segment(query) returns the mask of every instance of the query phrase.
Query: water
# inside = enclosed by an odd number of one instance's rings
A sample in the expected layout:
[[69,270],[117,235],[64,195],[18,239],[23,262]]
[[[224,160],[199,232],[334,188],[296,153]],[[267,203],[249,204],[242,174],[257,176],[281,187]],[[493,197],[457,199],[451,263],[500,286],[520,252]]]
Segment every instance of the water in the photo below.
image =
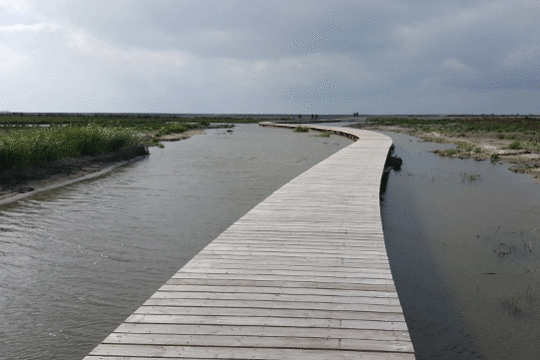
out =
[[[340,137],[321,138],[281,129],[260,128],[256,125],[239,125],[231,135],[224,130],[214,130],[186,141],[165,144],[165,149],[153,148],[150,158],[119,169],[99,179],[77,184],[0,209],[0,359],[79,359],[84,357],[187,261],[237,219],[280,186],[351,141]],[[403,159],[403,171],[391,174],[381,209],[386,242],[393,273],[418,359],[536,359],[539,352],[540,318],[540,187],[529,177],[511,173],[505,165],[441,158],[429,151],[447,146],[420,142],[407,135],[388,133],[394,140],[397,155]]]
[[333,136],[327,138],[313,137],[314,133],[302,134],[283,129],[261,128],[257,125],[237,125],[230,134],[223,130],[209,130],[206,135],[196,136],[188,140],[165,144],[165,149],[151,148],[152,155],[146,159],[118,169],[101,178],[71,185],[0,209],[0,359],[80,359],[84,357],[192,257],[236,220],[282,185],[339,149],[351,143],[349,139]]
[[465,160],[442,158],[429,152],[434,149],[451,146],[420,142],[415,138],[403,134],[385,133],[393,138],[397,155],[403,159],[403,170],[391,174],[381,209],[386,242],[393,273],[418,359],[539,359],[540,349],[540,186],[530,177],[509,172],[508,165],[494,165],[487,161]]

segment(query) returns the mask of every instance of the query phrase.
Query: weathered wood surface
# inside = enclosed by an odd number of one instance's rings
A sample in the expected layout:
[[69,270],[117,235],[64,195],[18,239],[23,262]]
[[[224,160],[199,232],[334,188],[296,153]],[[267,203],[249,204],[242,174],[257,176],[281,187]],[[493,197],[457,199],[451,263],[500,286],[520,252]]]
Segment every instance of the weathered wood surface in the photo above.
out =
[[190,261],[84,359],[90,360],[107,359],[362,359],[415,359],[414,352],[390,270],[385,247],[379,208],[379,189],[383,167],[392,141],[386,136],[361,130],[313,126],[358,140],[289,182],[254,208],[225,231]]

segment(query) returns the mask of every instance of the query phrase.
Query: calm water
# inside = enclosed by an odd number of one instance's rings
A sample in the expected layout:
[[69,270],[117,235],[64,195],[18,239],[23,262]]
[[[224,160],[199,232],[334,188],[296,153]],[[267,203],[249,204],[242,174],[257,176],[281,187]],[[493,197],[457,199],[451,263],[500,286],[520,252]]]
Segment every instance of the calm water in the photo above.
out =
[[530,177],[509,172],[508,165],[494,165],[487,161],[448,159],[435,156],[429,151],[444,147],[437,144],[420,142],[415,138],[401,134],[385,133],[393,138],[397,155],[403,159],[403,170],[391,174],[381,210],[388,252],[397,287],[418,359],[540,359],[540,185]]
[[282,185],[336,151],[351,143],[348,139],[338,137],[322,138],[281,129],[261,128],[257,125],[238,125],[231,134],[223,130],[209,130],[207,134],[184,141],[165,144],[165,149],[154,148],[148,158],[119,169],[99,179],[76,184],[30,199],[0,209],[0,359],[81,359],[87,354],[193,256],[231,224]]
[[[166,149],[153,149],[151,157],[117,170],[100,179],[77,184],[0,209],[0,359],[81,359],[194,255],[237,219],[280,186],[351,141],[341,137],[321,138],[280,129],[260,128],[256,125],[239,125],[231,135],[223,130],[214,130],[186,141],[166,144]],[[391,175],[381,208],[386,241],[396,283],[418,359],[537,359],[540,348],[540,186],[528,177],[508,172],[507,166],[469,160],[444,159],[429,153],[442,145],[420,142],[406,135],[386,133],[394,139],[396,154],[404,160],[403,171]]]

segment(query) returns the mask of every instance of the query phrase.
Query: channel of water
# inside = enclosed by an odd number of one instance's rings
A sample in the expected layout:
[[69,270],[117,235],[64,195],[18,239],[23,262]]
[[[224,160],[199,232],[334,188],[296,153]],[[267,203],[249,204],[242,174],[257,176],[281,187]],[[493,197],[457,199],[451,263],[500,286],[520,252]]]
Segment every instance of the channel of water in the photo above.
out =
[[416,138],[401,134],[385,132],[394,142],[396,155],[403,159],[403,169],[399,172],[392,172],[381,205],[382,220],[390,263],[418,359],[538,359],[540,352],[540,186],[532,177],[510,172],[507,164],[492,164],[488,161],[480,161],[443,158],[431,153],[432,150],[452,146],[423,142]]
[[[0,209],[0,359],[77,359],[83,357],[193,256],[237,219],[282,185],[350,142],[338,137],[322,138],[281,129],[261,128],[256,125],[239,125],[231,133],[216,129],[186,141],[167,143],[165,149],[154,148],[151,157],[116,170],[105,177],[68,186]],[[397,155],[403,159],[403,170],[391,173],[381,208],[386,243],[393,273],[418,359],[535,359],[540,351],[540,278],[540,186],[529,177],[511,173],[508,166],[470,160],[444,159],[432,154],[431,150],[448,146],[423,142],[403,134],[385,133],[393,138]]]
[[284,184],[341,148],[351,143],[350,139],[334,136],[329,138],[315,137],[313,132],[302,134],[283,129],[263,128],[254,124],[236,126],[231,133],[224,130],[213,130],[185,141],[166,143],[164,149],[152,148],[150,157],[115,170],[101,178],[78,183],[0,208],[0,359],[47,359],[64,360],[82,359],[194,255],[250,209]]

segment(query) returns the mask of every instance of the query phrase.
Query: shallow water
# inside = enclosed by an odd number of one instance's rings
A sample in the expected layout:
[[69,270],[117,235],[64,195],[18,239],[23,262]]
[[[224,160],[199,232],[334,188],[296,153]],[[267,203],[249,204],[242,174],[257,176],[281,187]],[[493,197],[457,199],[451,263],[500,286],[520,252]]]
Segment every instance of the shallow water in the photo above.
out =
[[395,154],[403,159],[403,170],[391,173],[381,209],[386,242],[396,284],[418,359],[538,359],[540,352],[540,186],[530,177],[508,171],[508,165],[492,164],[488,161],[465,160],[442,158],[431,153],[432,149],[450,147],[432,143],[425,143],[404,134],[385,133],[393,138],[396,149]]
[[209,130],[206,135],[197,136],[185,141],[165,143],[165,149],[152,148],[149,158],[118,169],[101,178],[71,185],[42,195],[0,208],[0,359],[80,359],[84,357],[192,257],[236,220],[282,185],[336,151],[351,143],[349,139],[333,136],[329,138],[313,137],[314,133],[301,134],[282,129],[262,128],[257,125],[237,125],[230,134],[224,130]]

